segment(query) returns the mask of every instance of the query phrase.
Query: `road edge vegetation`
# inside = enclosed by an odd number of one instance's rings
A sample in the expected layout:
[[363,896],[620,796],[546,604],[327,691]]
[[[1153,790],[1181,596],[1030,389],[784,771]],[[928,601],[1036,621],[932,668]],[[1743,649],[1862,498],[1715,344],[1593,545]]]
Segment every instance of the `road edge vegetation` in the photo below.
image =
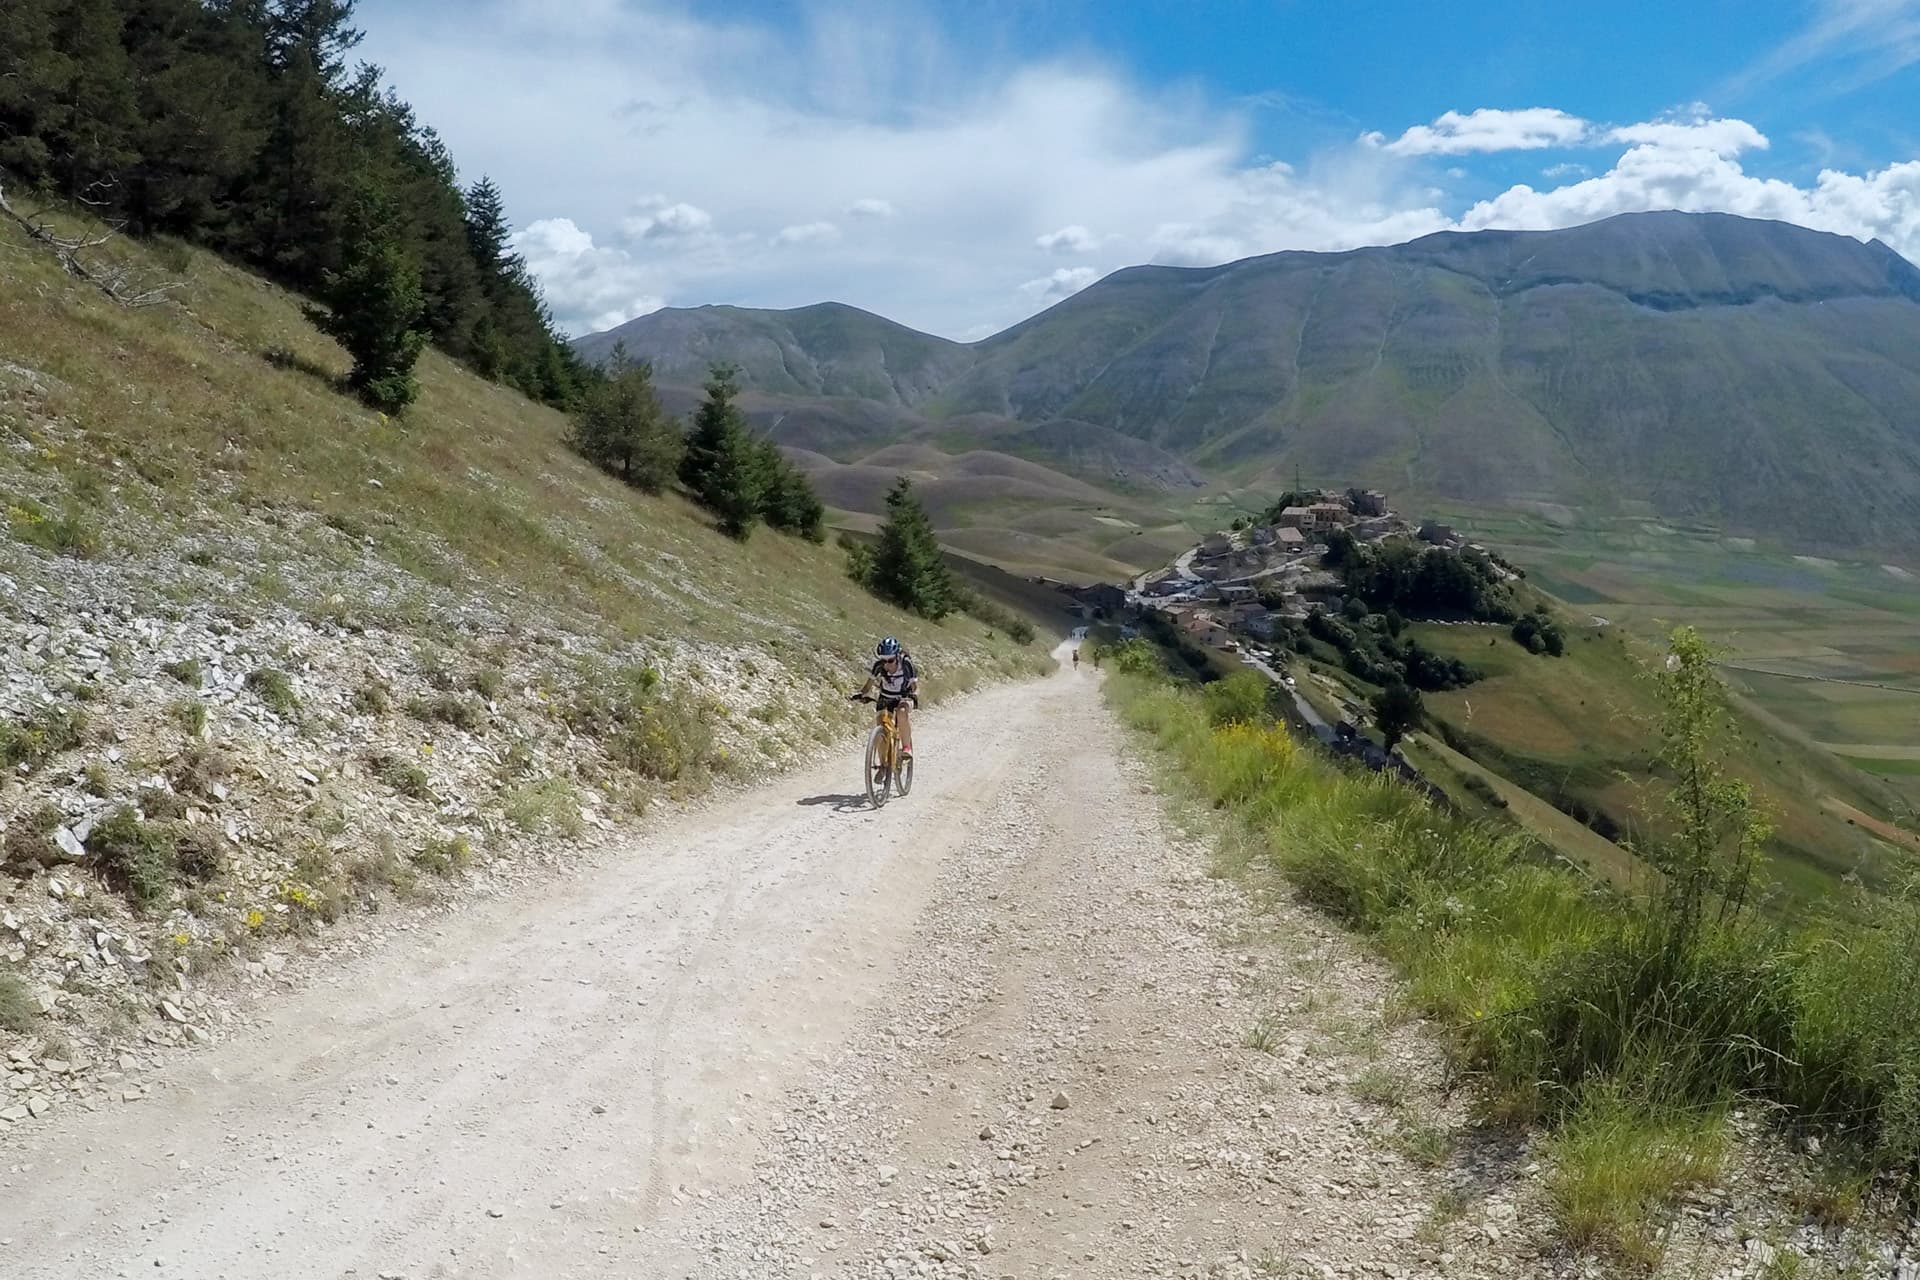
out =
[[1263,700],[1232,691],[1240,676],[1198,688],[1170,677],[1152,646],[1135,640],[1106,651],[1108,697],[1126,723],[1146,736],[1195,795],[1232,823],[1248,872],[1278,874],[1296,895],[1362,935],[1399,970],[1414,1006],[1443,1029],[1453,1070],[1474,1083],[1480,1122],[1538,1130],[1546,1159],[1545,1194],[1567,1245],[1639,1269],[1657,1264],[1678,1197],[1722,1175],[1733,1113],[1766,1115],[1771,1129],[1819,1151],[1820,1216],[1841,1221],[1910,1203],[1920,1159],[1920,904],[1906,891],[1866,903],[1864,924],[1817,916],[1787,922],[1762,909],[1753,849],[1764,836],[1764,816],[1721,765],[1728,711],[1709,645],[1683,627],[1655,681],[1662,718],[1649,727],[1673,786],[1674,837],[1638,852],[1662,870],[1657,881],[1630,892],[1603,885],[1554,859],[1525,836],[1457,818],[1391,778],[1338,764],[1290,735]]

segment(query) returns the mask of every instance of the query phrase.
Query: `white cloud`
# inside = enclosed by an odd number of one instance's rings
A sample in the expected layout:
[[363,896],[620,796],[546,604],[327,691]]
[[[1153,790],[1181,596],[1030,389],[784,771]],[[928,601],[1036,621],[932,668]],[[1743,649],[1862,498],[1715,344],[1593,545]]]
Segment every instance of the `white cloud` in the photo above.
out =
[[839,230],[834,223],[826,221],[815,221],[810,223],[790,225],[782,228],[773,238],[775,244],[786,245],[830,242],[839,238]]
[[1605,135],[1607,141],[1632,145],[1647,145],[1676,150],[1703,150],[1722,156],[1736,156],[1748,150],[1767,150],[1770,146],[1769,140],[1748,122],[1736,119],[1710,118],[1703,108],[1697,108],[1690,119],[1671,119],[1642,123],[1608,130]]
[[1448,110],[1430,125],[1414,125],[1390,143],[1380,132],[1364,134],[1362,141],[1399,156],[1456,155],[1538,149],[1579,144],[1592,128],[1587,121],[1554,108],[1532,108],[1513,110],[1482,108],[1464,114]]
[[[562,14],[538,0],[467,0],[453,24],[454,0],[418,0],[368,15],[365,54],[389,68],[396,88],[445,138],[467,177],[492,173],[521,222],[528,260],[564,325],[582,331],[669,301],[787,307],[834,297],[939,333],[976,335],[1001,328],[1092,281],[1091,267],[1058,268],[1063,255],[1096,253],[1105,267],[1140,261],[1203,266],[1282,249],[1337,250],[1458,228],[1560,226],[1637,208],[1718,208],[1882,239],[1920,258],[1919,165],[1895,165],[1864,174],[1832,170],[1799,185],[1751,171],[1768,142],[1750,123],[1690,108],[1677,115],[1613,127],[1552,108],[1451,111],[1396,136],[1342,129],[1346,141],[1277,161],[1261,159],[1253,107],[1147,91],[1095,63],[1009,62],[954,48],[916,6],[872,6],[857,24],[803,5],[800,35],[743,19],[705,20],[666,0],[586,0]],[[1552,165],[1534,186],[1488,187],[1481,155],[1576,147],[1591,169]],[[1098,210],[1098,236],[1080,221]]]
[[513,237],[512,244],[541,283],[563,329],[575,335],[606,329],[665,306],[664,299],[649,289],[649,272],[623,250],[596,246],[592,236],[564,217],[534,222]]
[[673,240],[700,235],[712,229],[713,218],[706,210],[684,202],[672,202],[663,196],[650,196],[635,203],[637,212],[623,220],[622,227],[624,234],[633,239]]
[[1804,28],[1721,85],[1723,96],[1745,96],[1810,66],[1825,67],[1821,92],[1828,94],[1844,92],[1884,79],[1920,62],[1920,0],[1814,0],[1812,21]]
[[1058,254],[1092,253],[1098,246],[1097,240],[1086,227],[1076,224],[1071,224],[1037,237],[1034,243],[1036,247],[1046,252]]
[[1080,291],[1095,282],[1100,276],[1100,272],[1091,267],[1058,268],[1048,275],[1025,282],[1018,287],[1022,293],[1049,303],[1055,302]]
[[1910,258],[1920,258],[1920,161],[1908,161],[1860,176],[1830,169],[1821,173],[1811,188],[1746,173],[1736,158],[1707,149],[1646,144],[1630,148],[1607,173],[1566,186],[1539,192],[1522,184],[1469,208],[1459,221],[1461,229],[1504,228],[1543,229],[1576,225],[1623,212],[1670,209],[1693,212],[1716,211],[1787,222],[1864,239],[1880,238]]

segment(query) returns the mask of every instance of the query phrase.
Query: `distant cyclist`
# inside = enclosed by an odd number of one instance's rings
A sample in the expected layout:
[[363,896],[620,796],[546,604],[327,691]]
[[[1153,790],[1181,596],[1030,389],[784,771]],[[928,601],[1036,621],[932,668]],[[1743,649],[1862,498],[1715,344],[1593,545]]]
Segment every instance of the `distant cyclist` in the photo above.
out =
[[1072,652],[1072,662],[1074,669],[1078,669],[1080,657],[1077,646]]
[[852,697],[859,698],[873,693],[881,710],[894,710],[903,757],[911,757],[913,753],[908,702],[917,705],[919,684],[916,670],[911,659],[897,639],[889,636],[878,643],[868,679]]

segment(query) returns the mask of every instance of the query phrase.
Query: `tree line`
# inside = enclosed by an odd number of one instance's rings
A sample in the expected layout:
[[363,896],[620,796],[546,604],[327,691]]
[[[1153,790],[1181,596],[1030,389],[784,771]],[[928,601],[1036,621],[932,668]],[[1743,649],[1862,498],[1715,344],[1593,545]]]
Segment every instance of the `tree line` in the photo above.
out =
[[500,191],[486,178],[463,190],[444,142],[382,81],[379,68],[348,61],[362,34],[352,26],[353,0],[6,0],[0,35],[0,165],[10,184],[80,205],[138,236],[172,236],[236,259],[327,305],[317,318],[354,356],[353,388],[382,408],[400,408],[412,397],[412,360],[429,341],[482,374],[550,404],[572,407],[594,378],[560,335],[523,261],[513,253]]
[[[725,363],[711,367],[704,397],[687,428],[666,412],[653,387],[650,364],[632,359],[622,342],[610,353],[602,380],[586,390],[571,429],[571,444],[585,457],[637,489],[657,493],[676,483],[713,515],[721,532],[744,541],[759,524],[817,542],[823,540],[825,507],[806,475],[784,457],[769,437],[753,433],[737,403],[738,371]],[[886,518],[872,545],[843,535],[848,575],[877,597],[935,622],[953,613],[967,613],[1026,645],[1036,636],[1032,622],[955,579],[932,522],[904,474],[886,496]]]
[[744,541],[759,523],[818,542],[823,539],[825,509],[805,474],[786,459],[769,437],[752,434],[735,400],[738,393],[737,371],[728,365],[714,365],[689,430],[665,412],[652,385],[650,364],[633,360],[619,343],[609,357],[602,379],[585,389],[572,426],[572,444],[582,455],[635,488],[657,493],[677,480],[693,498],[713,514],[722,533]]

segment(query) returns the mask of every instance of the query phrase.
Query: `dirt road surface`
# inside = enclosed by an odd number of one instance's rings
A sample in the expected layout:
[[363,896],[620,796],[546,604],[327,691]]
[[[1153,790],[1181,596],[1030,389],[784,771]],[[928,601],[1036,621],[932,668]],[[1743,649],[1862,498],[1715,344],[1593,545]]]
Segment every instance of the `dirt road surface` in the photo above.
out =
[[[1381,1030],[1389,983],[1325,926],[1287,906],[1256,914],[1232,883],[1208,877],[1208,852],[1174,825],[1087,669],[985,693],[915,718],[921,766],[915,793],[875,813],[864,806],[852,753],[668,825],[562,883],[470,908],[388,941],[274,1004],[255,1027],[171,1064],[144,1099],[14,1130],[0,1147],[0,1274],[18,1280],[106,1277],[713,1277],[1461,1275],[1513,1265],[1461,1253],[1453,1198],[1402,1154],[1436,1065],[1416,1029]],[[1495,1223],[1504,1210],[1497,1192],[1471,1211]]]

